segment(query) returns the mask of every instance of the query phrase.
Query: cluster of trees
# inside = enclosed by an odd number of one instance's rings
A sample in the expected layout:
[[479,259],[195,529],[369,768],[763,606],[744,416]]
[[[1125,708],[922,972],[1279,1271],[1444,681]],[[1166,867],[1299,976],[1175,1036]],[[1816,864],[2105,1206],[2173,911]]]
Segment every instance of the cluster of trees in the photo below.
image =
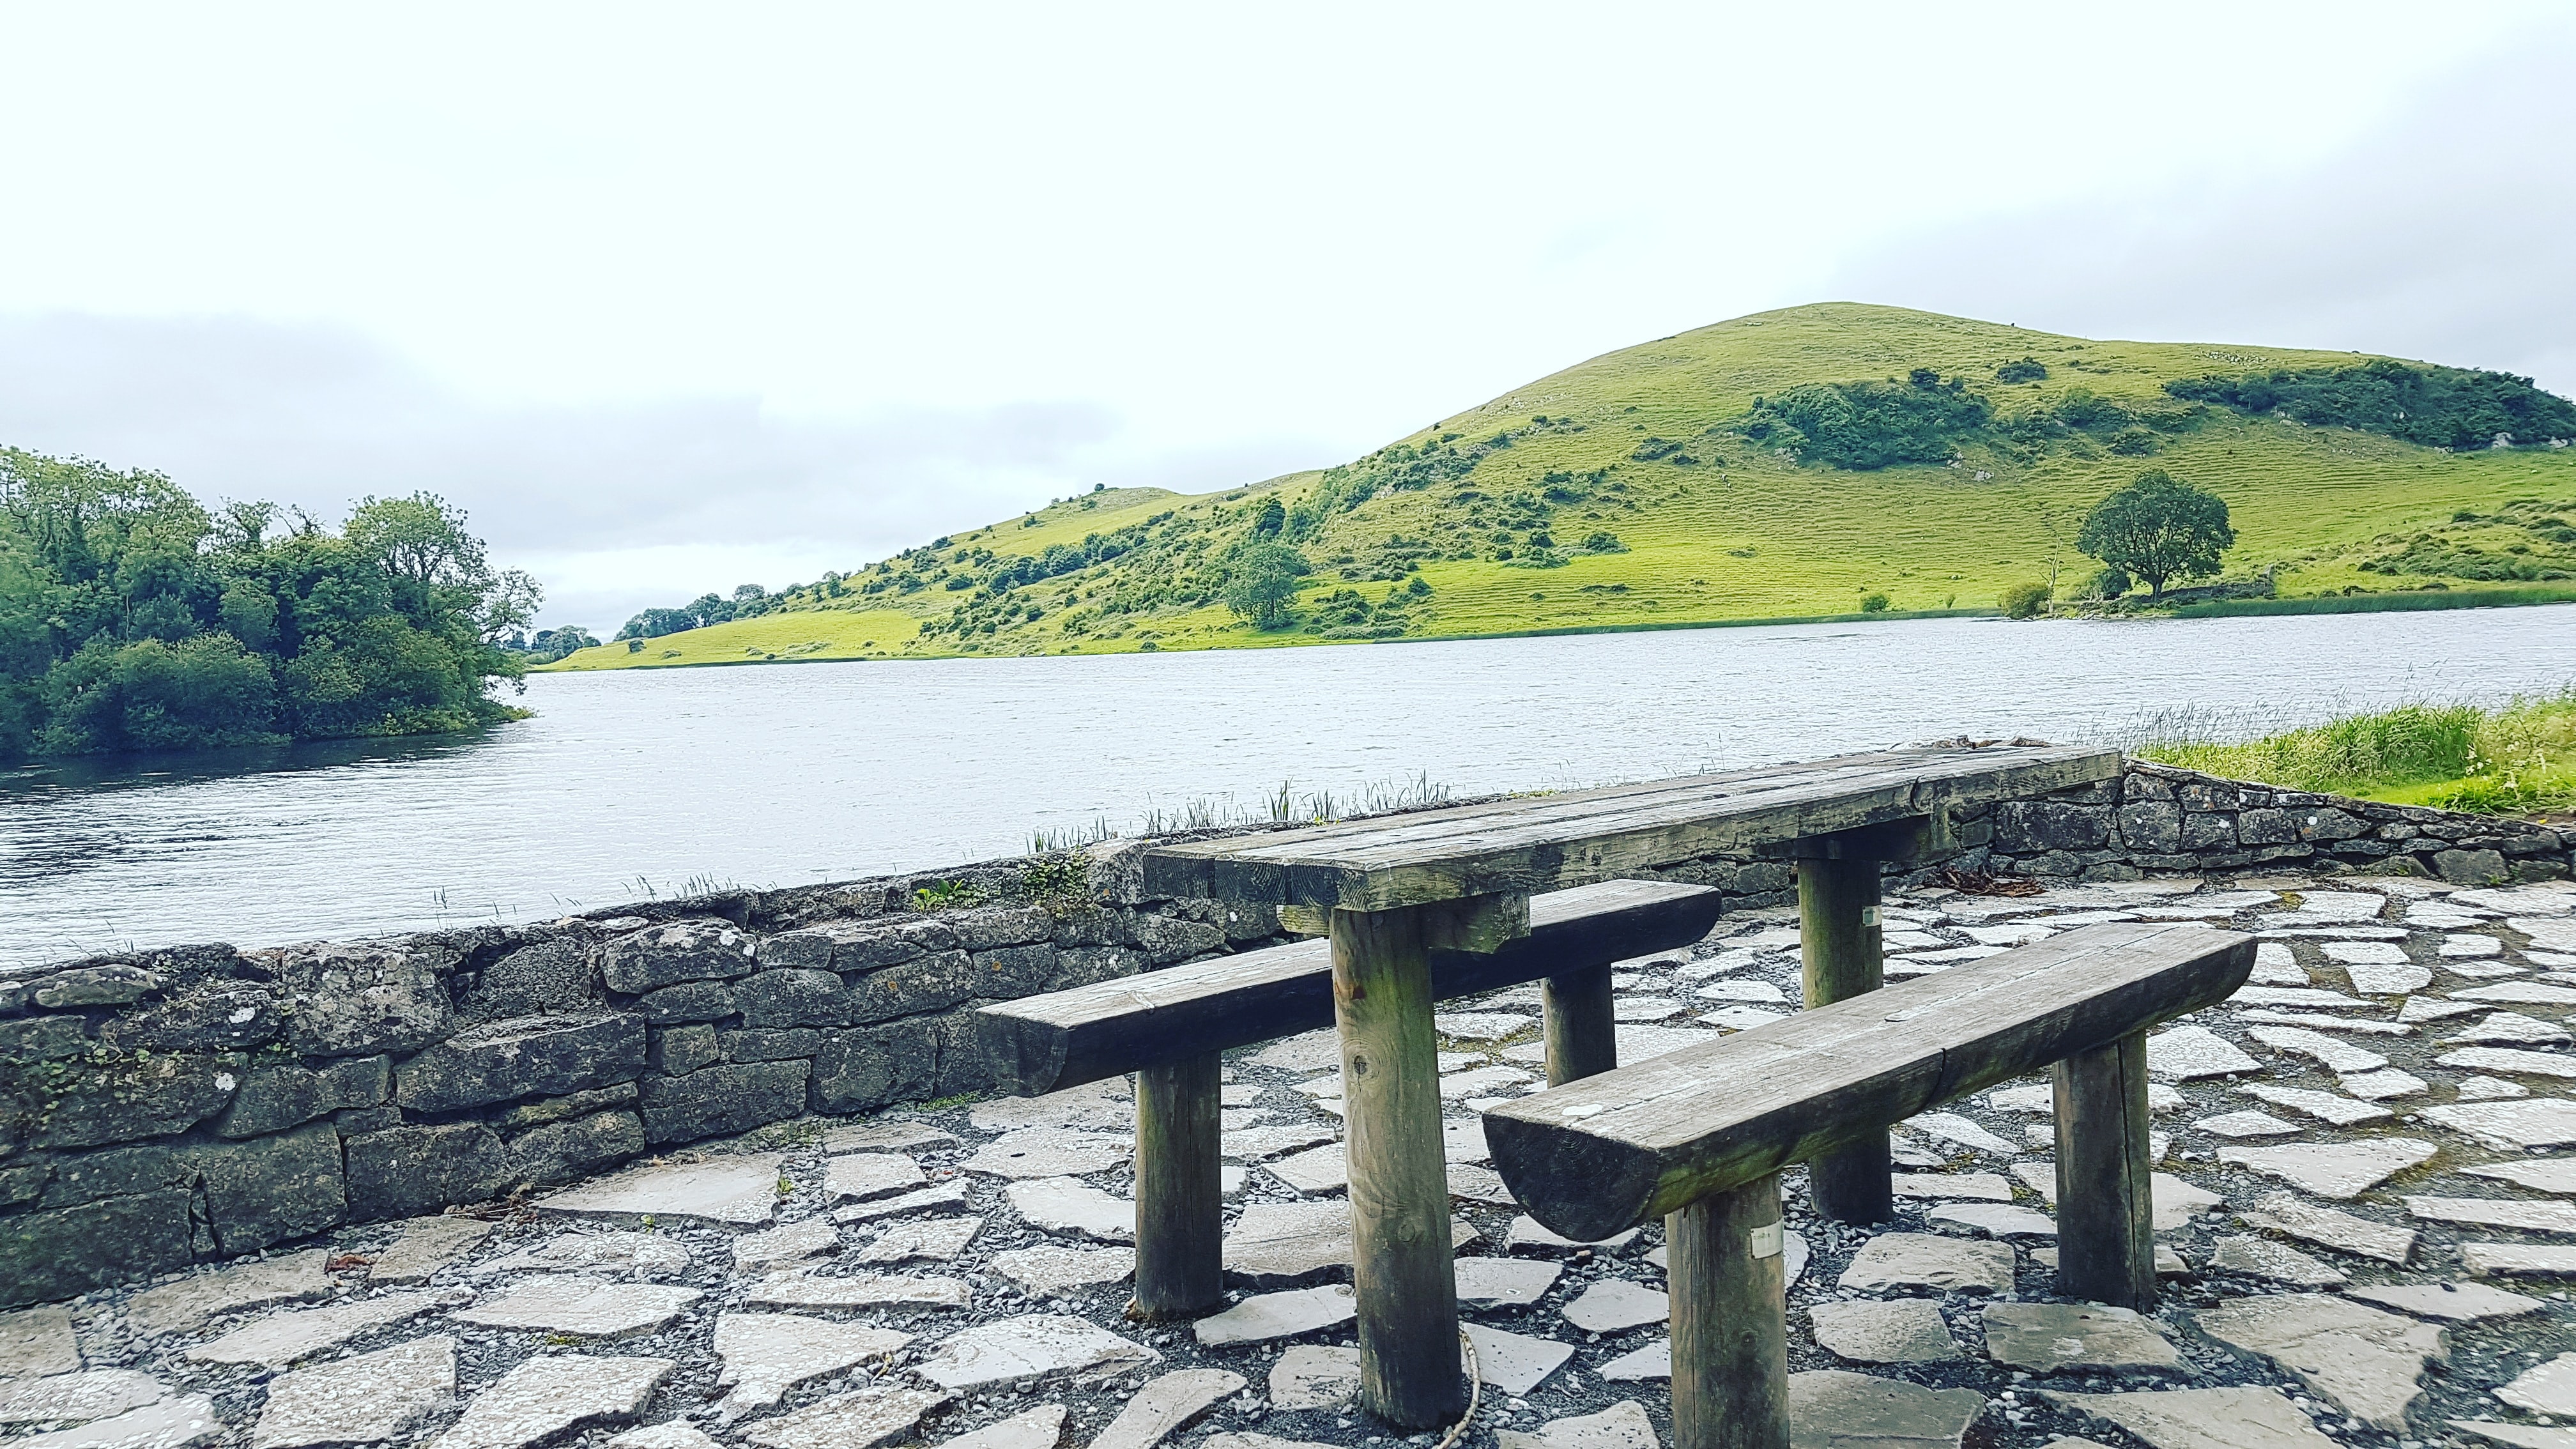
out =
[[1792,450],[1800,459],[1852,470],[1875,470],[1899,464],[1946,462],[1964,440],[1984,431],[1992,415],[1991,402],[1956,378],[1944,379],[1932,369],[1914,369],[1905,383],[1860,382],[1798,385],[1774,396],[1756,398],[1740,430],[1756,444]]
[[784,605],[801,586],[773,595],[760,584],[748,583],[737,586],[730,599],[710,592],[678,608],[648,608],[631,617],[614,637],[618,640],[654,638],[737,619],[759,617]]
[[2489,447],[2499,438],[2527,444],[2554,439],[2576,439],[2576,403],[2537,389],[2530,378],[2497,372],[2411,365],[2388,359],[2375,359],[2353,366],[2205,377],[2166,383],[2166,391],[2178,398],[2227,406],[2252,414],[2278,413],[2312,426],[2337,426],[2386,435],[2421,445],[2454,449]]
[[[2162,469],[2149,469],[2101,500],[2084,515],[2075,538],[2076,549],[2104,565],[2090,588],[2095,597],[2118,598],[2141,581],[2148,586],[2150,600],[2159,599],[2170,584],[2219,574],[2224,552],[2236,542],[2226,502],[2210,491],[2176,479]],[[2047,610],[2053,596],[2049,585],[2029,582],[2006,589],[1998,602],[2009,618],[2033,618]]]
[[431,494],[359,501],[337,533],[302,512],[242,501],[211,512],[161,474],[0,448],[0,758],[205,747],[456,730],[513,716],[493,695],[498,682],[518,679],[525,662],[504,643],[527,626],[541,595],[527,574],[494,570],[461,513]]

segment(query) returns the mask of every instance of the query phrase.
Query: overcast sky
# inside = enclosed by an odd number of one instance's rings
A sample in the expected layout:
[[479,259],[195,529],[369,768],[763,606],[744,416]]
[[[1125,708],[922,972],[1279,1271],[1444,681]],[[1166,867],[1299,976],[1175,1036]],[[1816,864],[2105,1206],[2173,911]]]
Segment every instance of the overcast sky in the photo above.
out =
[[499,557],[546,582],[545,620],[611,630],[632,610],[751,580],[778,586],[1107,482],[1207,489],[1335,462],[1583,357],[1747,312],[1820,299],[1883,301],[2090,335],[2356,348],[2522,372],[2576,392],[2576,24],[2547,4],[2026,6],[1390,5],[1277,6],[17,5],[0,11],[0,442],[161,469],[204,497],[280,497],[336,517],[355,496],[432,488],[465,505]]

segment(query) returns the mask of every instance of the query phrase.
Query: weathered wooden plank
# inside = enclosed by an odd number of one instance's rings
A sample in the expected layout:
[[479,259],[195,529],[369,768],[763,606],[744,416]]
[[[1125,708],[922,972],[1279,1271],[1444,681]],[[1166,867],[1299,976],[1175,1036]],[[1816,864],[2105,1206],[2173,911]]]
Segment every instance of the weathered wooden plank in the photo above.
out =
[[2105,1045],[2069,1056],[2053,1066],[2060,1261],[2056,1289],[2061,1295],[2151,1312],[2156,1298],[2149,1147],[2148,1080],[2144,1032],[2133,1032]]
[[2119,770],[2118,752],[2070,746],[1894,751],[1444,810],[1150,850],[1143,865],[1148,890],[1262,903],[1381,909],[1470,895],[1540,892],[1643,872],[1686,859],[1918,818],[1965,803],[2038,793],[2111,777]]
[[[1804,1005],[1811,1009],[1875,992],[1883,986],[1882,930],[1877,916],[1881,890],[1881,863],[1876,857],[1814,854],[1797,864]],[[1886,1222],[1893,1216],[1892,1153],[1884,1131],[1813,1159],[1809,1172],[1811,1197],[1818,1215],[1832,1221],[1864,1224]]]
[[[1034,1095],[1122,1074],[1184,1056],[1259,1042],[1333,1025],[1329,946],[1317,938],[984,1007],[978,1015],[982,1044],[1008,1090]],[[1540,979],[1566,969],[1687,946],[1705,936],[1717,919],[1720,895],[1705,886],[1614,880],[1528,900],[1529,933],[1489,953],[1433,950],[1433,991],[1442,999]]]
[[1915,980],[1520,1099],[1485,1114],[1486,1136],[1504,1183],[1541,1223],[1579,1241],[1605,1237],[1699,1198],[1845,1146],[1920,1111],[2223,1000],[2242,985],[2252,966],[2253,939],[2192,924],[2118,923],[2085,928],[1968,966]]
[[1778,1178],[1771,1174],[1680,1207],[1666,1216],[1671,1306],[1671,1398],[1675,1449],[1785,1449],[1789,1444],[1785,1307],[1785,1256]]
[[1146,1322],[1194,1317],[1223,1305],[1220,1059],[1213,1050],[1142,1069],[1136,1087],[1136,1214],[1135,1315]]
[[1332,993],[1342,1049],[1347,1128],[1345,1145],[1354,1245],[1353,1275],[1363,1407],[1407,1430],[1445,1426],[1463,1412],[1469,1395],[1461,1367],[1432,1002],[1432,969],[1423,934],[1428,907],[1386,912],[1335,911],[1332,928]]

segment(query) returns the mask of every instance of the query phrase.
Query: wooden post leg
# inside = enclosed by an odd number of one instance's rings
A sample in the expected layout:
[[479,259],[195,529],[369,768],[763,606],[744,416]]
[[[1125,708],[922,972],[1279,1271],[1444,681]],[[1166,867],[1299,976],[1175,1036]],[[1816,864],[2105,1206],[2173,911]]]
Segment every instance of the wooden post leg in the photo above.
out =
[[1193,1317],[1223,1306],[1220,1111],[1220,1055],[1212,1052],[1140,1071],[1136,1086],[1136,1240],[1134,1317],[1149,1321]]
[[1550,976],[1543,981],[1545,1055],[1547,1082],[1551,1087],[1611,1070],[1617,1065],[1610,965],[1606,962]]
[[1330,929],[1334,999],[1343,1059],[1348,1187],[1355,1241],[1354,1275],[1363,1408],[1409,1431],[1445,1427],[1462,1415],[1468,1396],[1461,1363],[1429,967],[1420,907],[1373,912],[1334,910]]
[[[1880,866],[1876,859],[1807,859],[1797,862],[1805,1006],[1818,1007],[1879,989],[1883,983],[1882,931],[1878,921]],[[1875,1140],[1815,1158],[1809,1164],[1811,1188],[1817,1213],[1830,1221],[1877,1224],[1892,1219],[1891,1155],[1883,1132]]]
[[1675,1449],[1788,1449],[1784,1244],[1777,1175],[1708,1196],[1666,1216],[1671,1303],[1671,1398]]
[[2148,1075],[2144,1032],[2135,1032],[2108,1045],[2061,1060],[2053,1068],[2060,1263],[2056,1282],[2060,1295],[2152,1312],[2156,1297],[2149,1143]]

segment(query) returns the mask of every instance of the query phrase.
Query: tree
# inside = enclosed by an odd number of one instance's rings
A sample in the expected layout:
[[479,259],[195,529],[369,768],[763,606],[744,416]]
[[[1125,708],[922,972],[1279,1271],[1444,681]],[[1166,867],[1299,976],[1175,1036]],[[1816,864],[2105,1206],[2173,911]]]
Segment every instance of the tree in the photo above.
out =
[[1245,547],[1232,559],[1221,597],[1232,612],[1263,630],[1283,627],[1294,617],[1290,608],[1299,578],[1312,570],[1308,561],[1294,548],[1274,542],[1256,542]]
[[2085,520],[2076,542],[2082,552],[2149,585],[2151,599],[2160,596],[2167,582],[2217,574],[2223,552],[2236,542],[2225,502],[2213,493],[2176,480],[2161,469],[2149,469],[2095,506]]

